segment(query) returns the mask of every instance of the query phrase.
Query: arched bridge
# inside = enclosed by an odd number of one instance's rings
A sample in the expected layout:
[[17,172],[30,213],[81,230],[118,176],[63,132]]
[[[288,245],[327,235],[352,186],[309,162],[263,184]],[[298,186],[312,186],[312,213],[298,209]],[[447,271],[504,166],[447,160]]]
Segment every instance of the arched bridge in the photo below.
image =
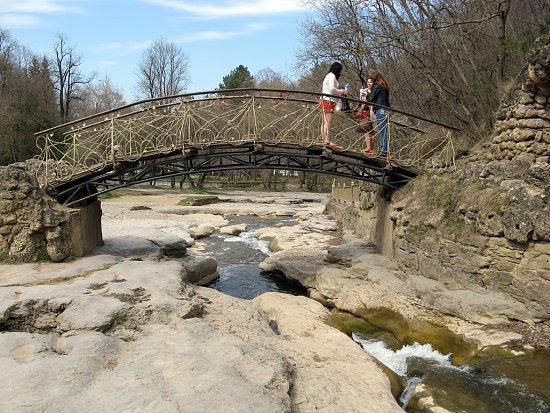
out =
[[[238,89],[195,93],[141,101],[74,121],[37,133],[37,141],[41,150],[38,177],[41,184],[62,203],[71,206],[95,197],[99,194],[123,187],[162,178],[207,172],[241,169],[274,169],[323,173],[371,182],[393,189],[399,187],[418,174],[428,161],[447,166],[454,162],[454,154],[451,127],[393,109],[389,121],[389,148],[384,157],[376,152],[367,156],[362,153],[364,135],[358,132],[355,111],[335,113],[329,139],[339,146],[327,147],[323,142],[320,127],[323,115],[318,106],[319,94],[290,90],[254,89]],[[362,102],[349,98],[350,105],[356,109]],[[377,131],[373,131],[375,149]]]

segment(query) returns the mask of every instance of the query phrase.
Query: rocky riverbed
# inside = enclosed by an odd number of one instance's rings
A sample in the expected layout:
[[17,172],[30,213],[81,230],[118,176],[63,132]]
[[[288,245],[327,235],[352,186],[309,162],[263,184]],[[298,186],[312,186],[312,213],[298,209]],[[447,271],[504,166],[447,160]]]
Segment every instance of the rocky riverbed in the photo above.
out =
[[[395,268],[391,261],[373,252],[372,247],[350,232],[340,231],[337,223],[322,214],[328,195],[303,193],[272,194],[241,192],[219,195],[219,201],[203,206],[178,206],[184,195],[173,192],[144,196],[137,194],[106,200],[102,202],[104,245],[89,256],[65,263],[42,263],[0,266],[0,379],[0,412],[76,411],[209,412],[394,412],[402,411],[392,395],[390,382],[378,364],[345,334],[332,327],[330,306],[359,315],[366,310],[385,307],[412,319],[440,324],[482,346],[523,339],[525,335],[466,321],[430,310],[410,293],[410,279]],[[229,215],[293,215],[300,221],[297,226],[260,229],[255,236],[270,241],[271,250],[280,251],[262,262],[263,269],[280,271],[308,287],[312,299],[268,292],[252,300],[236,299],[202,286],[216,278],[216,261],[201,252],[201,239],[217,231],[234,234],[245,229],[231,224]],[[437,291],[438,286],[426,284],[425,288]]]
[[[92,255],[66,263],[43,263],[0,266],[0,361],[1,365],[0,408],[2,412],[74,411],[209,412],[331,412],[335,411],[364,412],[367,405],[374,411],[402,411],[391,394],[389,381],[374,360],[344,334],[325,324],[331,313],[320,304],[307,298],[270,293],[249,301],[229,297],[211,289],[191,284],[212,276],[216,266],[193,246],[195,240],[229,224],[222,214],[293,214],[316,223],[327,198],[308,194],[266,197],[263,193],[260,204],[254,194],[231,197],[236,201],[201,207],[180,207],[176,205],[181,196],[122,197],[103,202],[103,229],[105,244]],[[303,237],[297,232],[293,234],[297,242],[311,242],[316,238],[320,249],[334,236],[334,232],[319,229],[315,236]]]

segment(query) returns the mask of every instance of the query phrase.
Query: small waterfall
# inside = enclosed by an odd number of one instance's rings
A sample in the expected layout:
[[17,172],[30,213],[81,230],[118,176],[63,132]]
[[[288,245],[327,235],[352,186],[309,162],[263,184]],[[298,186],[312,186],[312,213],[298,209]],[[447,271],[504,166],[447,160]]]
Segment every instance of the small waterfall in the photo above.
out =
[[402,407],[406,408],[413,395],[417,385],[425,381],[430,387],[449,389],[459,396],[454,400],[458,411],[479,411],[495,413],[546,413],[549,407],[547,402],[541,397],[532,391],[524,384],[498,373],[481,368],[474,368],[468,365],[456,366],[451,363],[451,354],[443,354],[436,350],[429,344],[423,344],[415,343],[403,346],[399,349],[394,351],[383,341],[365,338],[353,332],[352,337],[366,351],[401,377],[405,387],[400,397],[399,401]]

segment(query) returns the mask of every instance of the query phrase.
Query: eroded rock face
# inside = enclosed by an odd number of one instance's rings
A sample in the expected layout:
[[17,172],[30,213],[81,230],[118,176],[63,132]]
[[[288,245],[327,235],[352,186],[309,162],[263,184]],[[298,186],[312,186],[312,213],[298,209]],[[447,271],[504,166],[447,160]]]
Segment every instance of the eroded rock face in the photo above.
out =
[[[460,295],[458,291],[470,291],[476,294],[500,294],[511,302],[505,313],[507,317],[532,323],[550,320],[550,211],[548,201],[549,165],[541,163],[526,165],[524,161],[501,161],[496,165],[465,164],[457,173],[446,176],[426,176],[411,184],[412,189],[395,194],[387,213],[393,222],[393,257],[405,273],[418,275],[442,283],[451,291],[456,291],[453,301],[429,299],[434,308],[453,314],[461,314],[459,297],[467,298],[466,294]],[[329,210],[336,217],[345,212],[334,199]],[[428,200],[441,200],[445,207],[430,207]]]
[[60,262],[72,255],[71,233],[75,218],[71,210],[60,205],[41,190],[35,177],[28,169],[26,164],[20,163],[0,167],[0,262],[27,262],[39,259],[48,259],[56,262]]
[[550,94],[550,36],[536,40],[534,53],[516,80],[513,90],[504,98],[496,115],[495,130],[496,134],[490,145],[490,157],[495,160],[503,160],[526,159],[530,161],[548,162],[548,158],[550,154],[550,112],[548,102]]

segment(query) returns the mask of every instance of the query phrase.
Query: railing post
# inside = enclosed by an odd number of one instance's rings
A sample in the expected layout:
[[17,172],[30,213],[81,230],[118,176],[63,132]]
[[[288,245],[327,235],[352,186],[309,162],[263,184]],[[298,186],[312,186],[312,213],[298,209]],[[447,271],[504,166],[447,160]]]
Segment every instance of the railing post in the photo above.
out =
[[258,130],[256,120],[257,122],[256,115],[255,98],[254,94],[251,93],[251,114],[252,118],[250,123],[249,124],[250,129],[249,132],[249,136],[252,135],[253,137],[253,141],[254,145],[256,145],[258,141],[257,130]]
[[181,101],[180,104],[179,108],[178,115],[180,119],[180,132],[179,130],[180,138],[181,150],[184,151],[185,149],[184,135],[185,121],[184,113],[185,107],[184,109],[183,101]]
[[47,185],[49,173],[48,168],[49,170],[49,139],[50,135],[54,135],[51,132],[50,134],[46,134],[44,135],[45,139],[45,148],[44,146],[45,154],[45,164],[46,162],[45,169],[45,177],[44,181]]
[[73,143],[72,141],[73,149],[73,174],[76,168],[76,158],[77,160],[76,152],[77,154],[76,147],[76,133],[77,132],[73,133]]
[[390,123],[390,114],[389,111],[386,115],[386,124],[387,144],[387,158],[388,160],[391,156],[390,152],[391,150],[391,128],[392,130]]
[[111,157],[113,168],[114,170],[115,164],[115,154],[114,135],[114,118],[111,114]]

